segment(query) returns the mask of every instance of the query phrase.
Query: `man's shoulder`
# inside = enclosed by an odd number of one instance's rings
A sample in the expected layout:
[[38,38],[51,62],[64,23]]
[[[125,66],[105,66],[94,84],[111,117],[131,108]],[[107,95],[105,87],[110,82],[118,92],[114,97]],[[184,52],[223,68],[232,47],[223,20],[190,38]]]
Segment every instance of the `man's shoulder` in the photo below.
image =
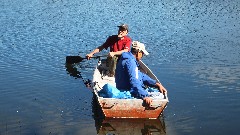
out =
[[130,53],[132,52],[123,52],[122,55],[125,56],[130,56]]
[[110,37],[109,35],[106,41],[107,44],[111,43],[110,44],[113,42],[117,41],[118,39],[117,35],[111,35]]
[[131,41],[131,38],[129,36],[125,36],[124,39],[127,40]]
[[134,61],[135,59],[131,53],[132,52],[123,52],[122,54],[122,58],[126,60],[127,61]]

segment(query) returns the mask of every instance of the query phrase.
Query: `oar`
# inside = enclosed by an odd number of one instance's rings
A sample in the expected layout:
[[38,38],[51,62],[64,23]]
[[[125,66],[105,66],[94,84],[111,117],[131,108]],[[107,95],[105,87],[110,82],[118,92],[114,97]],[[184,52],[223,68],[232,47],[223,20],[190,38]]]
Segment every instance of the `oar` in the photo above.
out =
[[[88,59],[86,57],[82,58],[81,56],[66,56],[66,63],[71,64],[80,62],[85,59]],[[96,56],[90,58],[96,58],[105,57],[108,55],[104,55],[102,56]]]

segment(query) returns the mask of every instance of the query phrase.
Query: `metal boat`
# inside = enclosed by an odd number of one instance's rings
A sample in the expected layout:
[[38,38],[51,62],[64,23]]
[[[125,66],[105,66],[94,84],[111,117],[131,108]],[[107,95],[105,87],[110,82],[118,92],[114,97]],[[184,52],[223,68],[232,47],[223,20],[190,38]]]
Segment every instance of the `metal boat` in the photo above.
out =
[[[98,93],[107,82],[113,86],[116,86],[114,77],[109,77],[107,71],[108,73],[108,68],[106,65],[106,59],[101,59],[103,60],[99,60],[95,70],[94,70],[92,87],[98,103],[103,113],[106,118],[139,118],[156,119],[159,117],[167,105],[169,101],[166,93],[163,98],[154,97],[151,105],[146,105],[142,99],[132,98],[134,99],[126,99],[108,98],[100,97]],[[159,82],[157,78],[147,66],[141,61],[139,61],[140,66],[140,70],[148,75],[153,79],[154,79]]]

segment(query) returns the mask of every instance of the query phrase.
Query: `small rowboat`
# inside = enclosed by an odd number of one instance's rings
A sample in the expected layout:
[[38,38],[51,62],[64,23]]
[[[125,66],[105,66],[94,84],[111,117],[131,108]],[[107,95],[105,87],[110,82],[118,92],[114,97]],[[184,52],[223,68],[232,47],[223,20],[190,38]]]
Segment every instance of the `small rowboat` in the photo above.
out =
[[[97,99],[97,101],[100,106],[103,113],[106,118],[142,118],[155,119],[159,117],[165,108],[167,104],[169,101],[167,95],[163,95],[165,96],[160,98],[158,97],[153,97],[153,101],[151,105],[150,106],[145,104],[144,103],[142,99],[132,98],[134,99],[124,99],[110,98],[106,98],[100,97],[98,93],[107,82],[113,86],[116,86],[114,77],[109,77],[107,74],[108,67],[106,65],[106,61],[107,60],[103,59],[98,62],[98,63],[93,75],[93,86],[92,84],[93,92]],[[147,66],[141,61],[139,61],[140,66],[140,70],[159,82],[157,78]]]

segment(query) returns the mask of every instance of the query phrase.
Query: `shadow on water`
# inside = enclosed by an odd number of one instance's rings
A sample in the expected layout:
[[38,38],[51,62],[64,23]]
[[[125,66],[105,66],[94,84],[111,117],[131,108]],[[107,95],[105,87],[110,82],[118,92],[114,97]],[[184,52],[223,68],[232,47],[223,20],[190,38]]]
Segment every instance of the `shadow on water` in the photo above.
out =
[[[100,106],[94,93],[93,92],[92,101],[92,109],[93,119],[95,120],[95,124],[96,130],[99,135],[103,135],[108,134],[108,135],[121,134],[127,134],[125,135],[132,134],[137,134],[148,135],[152,134],[159,135],[166,135],[166,130],[164,121],[163,116],[158,119],[122,119],[116,118],[118,119],[113,119],[105,118]],[[68,74],[76,79],[82,79],[87,88],[91,88],[91,80],[87,79],[87,80],[82,77],[81,72],[77,70],[79,69],[73,64],[66,64],[65,66]]]
[[91,87],[91,80],[89,79],[84,79],[83,76],[82,76],[80,71],[78,71],[78,69],[73,65],[75,64],[70,64],[66,63],[65,66],[66,70],[68,74],[76,79],[82,79],[83,83],[87,86],[85,87],[89,87],[87,88]]

